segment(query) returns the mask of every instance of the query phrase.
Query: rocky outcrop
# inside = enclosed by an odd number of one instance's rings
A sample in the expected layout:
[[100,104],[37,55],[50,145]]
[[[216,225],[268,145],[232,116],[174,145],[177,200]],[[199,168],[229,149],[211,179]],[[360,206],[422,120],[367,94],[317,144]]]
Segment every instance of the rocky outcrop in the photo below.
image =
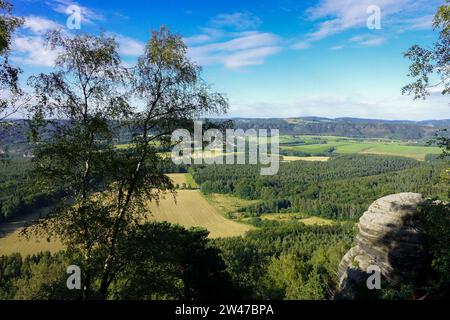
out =
[[422,195],[414,193],[402,193],[384,197],[375,201],[363,215],[360,219],[358,227],[357,245],[349,250],[343,258],[339,266],[338,273],[340,282],[337,298],[350,299],[358,298],[357,293],[359,288],[366,287],[366,280],[373,273],[367,273],[369,266],[378,266],[381,271],[382,283],[395,286],[403,282],[415,280],[426,266],[426,253],[423,246],[423,238],[418,229],[418,215],[417,208],[424,200]]

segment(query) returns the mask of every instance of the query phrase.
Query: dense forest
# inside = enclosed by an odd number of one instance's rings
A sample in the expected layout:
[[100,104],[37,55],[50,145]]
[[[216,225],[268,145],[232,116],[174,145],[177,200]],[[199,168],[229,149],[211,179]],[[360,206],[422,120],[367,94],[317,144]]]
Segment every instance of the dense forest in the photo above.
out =
[[[298,223],[282,223],[251,232],[244,238],[230,238],[211,241],[206,239],[207,231],[193,229],[189,230],[164,223],[153,223],[141,226],[140,232],[128,240],[133,252],[126,252],[134,256],[124,275],[113,282],[110,298],[115,299],[199,299],[210,298],[273,299],[322,299],[331,298],[337,285],[335,270],[342,256],[352,243],[354,234],[352,224],[346,224],[323,227],[308,227]],[[69,291],[65,284],[65,268],[78,259],[66,252],[55,254],[43,253],[22,258],[19,254],[0,257],[0,299],[75,299],[79,297],[77,291]],[[152,241],[152,246],[148,246],[148,241]]]
[[39,209],[52,204],[58,197],[58,192],[45,192],[36,187],[33,180],[29,175],[34,164],[28,159],[13,159],[15,160],[0,161],[0,224],[4,221],[22,215],[33,212]]
[[399,157],[363,155],[343,155],[332,158],[327,162],[309,162],[299,161],[287,163],[281,163],[279,173],[275,176],[264,177],[259,175],[259,170],[256,166],[248,165],[220,166],[195,166],[192,170],[195,179],[201,186],[201,190],[205,193],[221,193],[232,194],[245,199],[257,199],[262,201],[249,207],[240,209],[245,216],[257,216],[263,213],[286,212],[298,212],[338,219],[358,219],[371,203],[378,198],[389,194],[403,192],[420,192],[426,195],[435,196],[439,195],[446,196],[448,186],[442,183],[440,177],[446,164],[439,160],[422,163],[415,160]]
[[[207,239],[208,231],[196,228],[190,230],[166,223],[149,223],[141,225],[138,232],[125,241],[120,253],[131,259],[123,273],[112,282],[108,299],[238,299],[313,300],[334,299],[338,283],[336,271],[341,258],[354,242],[355,228],[353,223],[342,222],[327,226],[307,226],[299,222],[265,221],[258,230],[251,231],[244,237],[225,238],[212,240]],[[65,270],[69,265],[82,259],[67,250],[56,254],[44,253],[23,257],[19,254],[0,257],[0,299],[46,300],[51,299],[79,299],[80,291],[67,290]],[[447,246],[450,236],[448,232],[436,232],[441,228],[450,226],[446,216],[449,208],[444,215],[434,213],[425,215],[430,252],[435,259],[429,273],[424,275],[425,283],[420,289],[435,292],[436,288],[448,287],[450,283],[448,276],[448,253]],[[411,299],[416,289],[408,282],[397,288],[386,286],[376,292],[372,292],[365,298],[388,299]],[[102,299],[100,292],[93,291],[92,299]]]
[[[60,191],[56,190],[45,191],[39,188],[38,184],[31,176],[35,164],[31,158],[11,158],[11,159],[0,161],[0,226],[3,222],[35,212],[40,209],[50,206],[55,205],[64,193]],[[165,173],[184,173],[189,169],[183,165],[177,165],[167,161],[161,162],[158,170]]]
[[449,128],[449,121],[426,121],[422,122],[392,121],[361,119],[346,118],[334,119],[311,117],[303,118],[281,119],[247,119],[241,118],[233,120],[236,126],[243,129],[258,128],[279,129],[282,134],[303,135],[311,135],[338,136],[364,138],[381,138],[411,140],[419,140],[432,137],[435,133],[437,129]]

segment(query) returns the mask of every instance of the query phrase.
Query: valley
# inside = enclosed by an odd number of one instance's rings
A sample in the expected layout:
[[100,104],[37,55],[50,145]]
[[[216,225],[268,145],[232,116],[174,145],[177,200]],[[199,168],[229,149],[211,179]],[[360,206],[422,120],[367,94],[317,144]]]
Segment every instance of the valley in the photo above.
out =
[[[302,309],[307,303],[278,303],[282,300],[446,300],[450,299],[450,112],[448,101],[450,90],[450,0],[397,1],[319,0],[246,3],[229,1],[218,4],[194,1],[128,1],[124,2],[0,0],[0,302],[20,300],[95,302],[104,318],[114,306],[100,301],[144,301],[136,304],[160,318],[183,316],[257,315],[273,308],[275,319]],[[311,303],[313,313],[329,310],[343,305],[338,301],[329,304]],[[131,309],[119,305],[118,309],[129,314]],[[236,301],[229,309],[226,301]]]
[[[342,255],[351,247],[356,222],[371,202],[383,195],[408,191],[420,192],[426,195],[447,198],[448,186],[440,177],[447,164],[438,158],[439,149],[406,141],[383,139],[359,139],[331,136],[311,136],[281,135],[280,140],[280,170],[276,176],[260,177],[258,165],[197,165],[186,167],[167,167],[174,173],[166,173],[175,186],[174,194],[166,193],[158,202],[147,203],[145,223],[166,222],[192,230],[207,229],[210,244],[219,249],[234,283],[252,292],[250,298],[267,298],[274,299],[295,298],[322,299],[328,296],[319,285],[314,268],[325,268],[319,279],[335,287],[334,271]],[[37,191],[27,178],[31,168],[29,160],[18,159],[1,165],[0,169],[7,173],[0,182],[7,188],[0,189],[0,200],[4,221],[0,223],[0,256],[10,256],[19,253],[24,257],[31,255],[41,256],[45,251],[55,254],[65,249],[61,242],[31,235],[28,239],[20,235],[23,227],[48,212],[49,208],[42,200],[42,190]],[[272,291],[270,282],[281,277],[276,270],[289,267],[303,277],[288,285],[284,285],[279,293]],[[301,269],[303,263],[313,269]],[[298,253],[304,257],[296,263]],[[119,149],[126,150],[130,147],[122,145]],[[48,191],[56,197],[57,193]]]

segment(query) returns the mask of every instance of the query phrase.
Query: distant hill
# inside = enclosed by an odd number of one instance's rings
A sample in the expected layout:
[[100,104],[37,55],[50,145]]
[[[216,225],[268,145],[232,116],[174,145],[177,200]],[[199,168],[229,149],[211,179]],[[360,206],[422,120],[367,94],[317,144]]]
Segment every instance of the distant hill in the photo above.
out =
[[[20,156],[27,156],[32,148],[29,142],[30,126],[28,121],[23,119],[8,119],[0,123],[0,155],[6,151],[11,155]],[[71,125],[67,120],[53,120],[44,126],[45,127],[39,129],[41,139],[50,139],[55,131],[55,123],[59,126]],[[131,139],[131,135],[128,131],[124,132],[119,131],[119,138],[115,143],[128,143]]]
[[[320,135],[324,136],[328,135],[361,138],[382,138],[406,140],[420,140],[427,139],[433,136],[438,130],[446,128],[450,130],[450,119],[444,120],[411,121],[403,120],[383,120],[351,118],[340,118],[332,119],[321,117],[300,117],[298,118],[271,118],[265,119],[259,118],[235,118],[231,119],[234,123],[235,127],[246,130],[250,128],[259,129],[279,129],[281,134],[306,135]],[[18,119],[6,121],[0,124],[0,153],[4,149],[17,154],[23,154],[29,147],[27,139],[29,128],[27,121]],[[131,137],[129,132],[120,132],[120,138],[118,143],[127,143]],[[50,124],[42,130],[45,132],[51,131],[52,124]],[[62,120],[55,120],[61,124]]]
[[279,129],[281,134],[316,135],[330,135],[363,138],[383,138],[409,140],[419,140],[432,137],[439,129],[450,128],[450,120],[433,120],[425,121],[391,120],[363,119],[353,118],[340,118],[332,119],[320,117],[300,117],[298,118],[287,118],[283,119],[279,118],[262,119],[244,118],[237,118],[233,119],[236,128],[248,129],[252,128],[256,129],[260,128]]
[[417,122],[417,124],[431,126],[444,127],[449,128],[450,126],[450,119],[447,119],[443,120],[433,120],[423,121]]

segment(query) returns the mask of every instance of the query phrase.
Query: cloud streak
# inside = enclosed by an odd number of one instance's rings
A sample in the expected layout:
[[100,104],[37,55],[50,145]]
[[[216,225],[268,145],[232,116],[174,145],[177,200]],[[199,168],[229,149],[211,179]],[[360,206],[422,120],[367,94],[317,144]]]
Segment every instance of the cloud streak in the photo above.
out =
[[131,57],[137,57],[143,54],[145,49],[145,43],[142,42],[138,40],[116,33],[108,33],[107,35],[115,38],[119,46],[119,47],[118,51],[120,55]]
[[[437,2],[434,0],[322,0],[316,5],[311,7],[306,10],[306,18],[316,24],[312,31],[303,36],[303,42],[305,43],[318,41],[353,29],[367,29],[367,20],[373,13],[367,9],[372,6],[376,6],[380,8],[381,18],[381,27],[400,32],[411,30],[416,30],[431,29],[431,22],[434,15],[425,13],[435,11]],[[373,46],[380,45],[386,41],[381,37],[375,37],[358,42],[364,46]],[[417,17],[418,13],[420,15],[426,14],[427,15]]]
[[261,19],[247,12],[235,12],[237,13],[227,14],[223,13],[218,15],[211,20],[211,25],[215,27],[231,27],[237,30],[242,30],[255,29],[259,27],[261,23]]
[[[54,21],[38,16],[27,16],[19,34],[13,39],[12,50],[12,55],[11,59],[17,63],[24,65],[47,67],[53,67],[58,56],[59,52],[52,49],[46,45],[45,35],[49,30],[60,29],[70,36],[70,34],[65,27]],[[136,57],[144,53],[145,43],[135,39],[116,33],[106,33],[107,36],[114,37],[119,46],[118,52],[123,57]]]
[[189,55],[193,60],[202,65],[206,65],[221,64],[227,68],[232,69],[237,69],[242,67],[261,64],[265,62],[266,58],[279,52],[282,48],[278,45],[280,40],[277,36],[271,33],[266,33],[254,31],[248,31],[233,34],[232,39],[202,45],[189,48]]
[[211,19],[209,26],[203,29],[203,33],[184,38],[185,43],[189,46],[189,56],[196,62],[201,65],[222,65],[228,69],[237,69],[248,66],[263,64],[267,58],[281,51],[280,41],[282,40],[275,34],[268,32],[263,32],[255,30],[261,23],[260,19],[247,12],[239,12],[230,14],[220,14]]
[[43,34],[49,31],[54,29],[58,29],[62,28],[62,25],[51,20],[42,17],[36,16],[27,16],[22,27],[36,34]]
[[13,44],[13,51],[14,55],[12,57],[13,61],[23,64],[34,66],[50,67],[54,66],[54,63],[58,55],[58,52],[47,47],[44,39],[40,36],[23,36],[21,37],[15,37]]
[[411,0],[323,0],[320,4],[307,10],[307,14],[310,20],[316,21],[319,20],[326,20],[319,23],[317,29],[307,36],[312,40],[319,40],[332,35],[354,28],[366,28],[367,19],[371,15],[366,11],[370,6],[377,5],[381,10],[381,16],[382,20],[386,19],[394,14],[401,12],[410,5]]
[[353,42],[359,44],[357,45],[366,46],[378,46],[384,43],[385,42],[385,38],[384,37],[371,35],[370,34],[368,35],[363,35],[355,36],[349,39],[350,42]]

